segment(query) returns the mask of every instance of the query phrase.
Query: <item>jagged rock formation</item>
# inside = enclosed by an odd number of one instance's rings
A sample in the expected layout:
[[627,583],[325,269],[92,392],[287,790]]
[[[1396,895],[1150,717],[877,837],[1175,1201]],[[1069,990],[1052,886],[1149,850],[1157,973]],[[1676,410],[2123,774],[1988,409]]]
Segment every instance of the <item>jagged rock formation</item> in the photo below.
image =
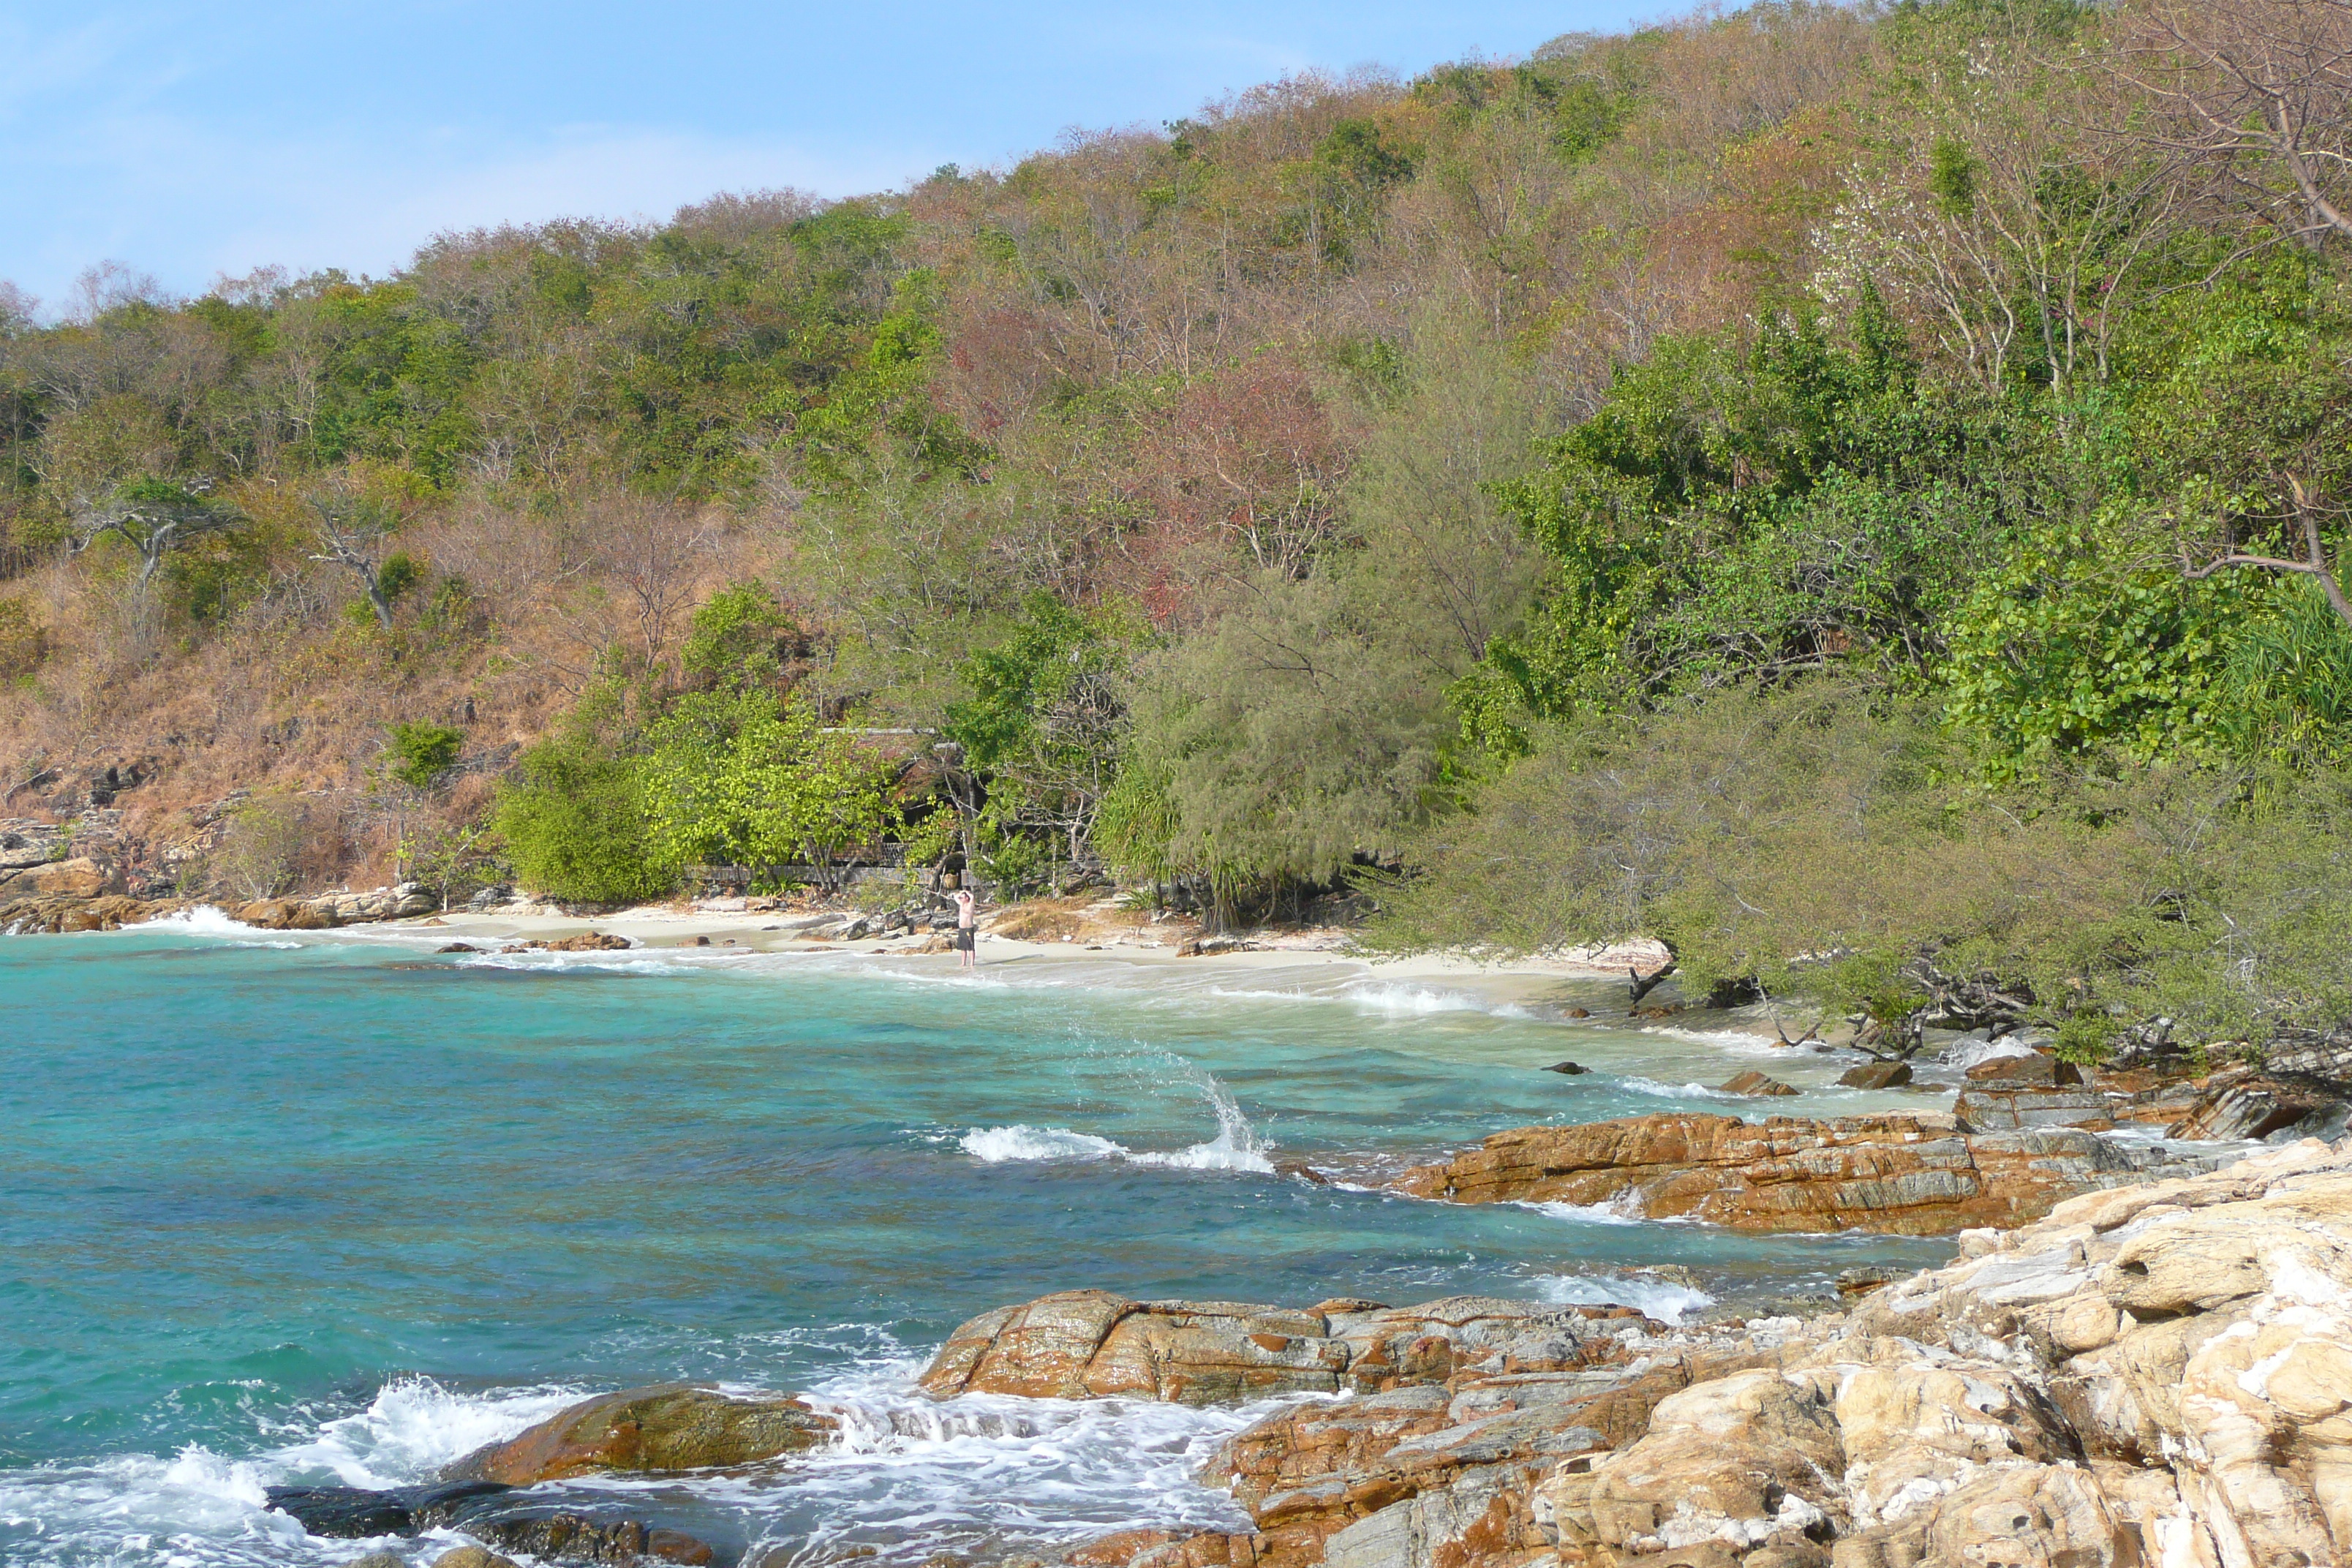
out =
[[2021,1225],[2042,1217],[2058,1203],[2084,1192],[2209,1168],[2196,1158],[2117,1144],[2075,1128],[2038,1128],[1983,1134],[1966,1133],[1948,1117],[1908,1113],[1814,1121],[1775,1117],[1758,1123],[1709,1114],[1663,1114],[1580,1124],[1528,1128],[1497,1133],[1451,1161],[1410,1170],[1394,1186],[1412,1195],[1454,1202],[1561,1202],[1580,1205],[1609,1205],[1652,1218],[1691,1217],[1748,1232],[1865,1230],[1940,1236],[1973,1226]]
[[1286,1406],[1226,1442],[1202,1478],[1231,1488],[1254,1519],[1251,1532],[1173,1538],[1139,1531],[1096,1542],[1071,1560],[1108,1568],[1909,1568],[1909,1564],[2065,1564],[2069,1568],[2269,1568],[2352,1561],[2352,1148],[2305,1141],[2214,1173],[2075,1196],[2021,1231],[1969,1230],[1955,1264],[1877,1290],[1849,1312],[1686,1331],[1621,1315],[1469,1299],[1399,1310],[1337,1301],[1298,1314],[1264,1307],[1139,1304],[1084,1292],[990,1314],[964,1327],[925,1379],[930,1388],[1202,1397],[1207,1384],[1137,1362],[1139,1346],[1198,1334],[1182,1363],[1247,1363],[1244,1323],[1320,1324],[1314,1363],[1356,1397]]
[[1200,1405],[1286,1393],[1378,1392],[1408,1382],[1448,1375],[1456,1363],[1504,1361],[1519,1369],[1585,1366],[1615,1342],[1593,1322],[1639,1316],[1462,1296],[1404,1310],[1344,1299],[1301,1310],[1237,1303],[1139,1302],[1097,1290],[1060,1293],[982,1315],[960,1326],[923,1375],[920,1386],[938,1398],[971,1391],[1062,1398],[1130,1396]]

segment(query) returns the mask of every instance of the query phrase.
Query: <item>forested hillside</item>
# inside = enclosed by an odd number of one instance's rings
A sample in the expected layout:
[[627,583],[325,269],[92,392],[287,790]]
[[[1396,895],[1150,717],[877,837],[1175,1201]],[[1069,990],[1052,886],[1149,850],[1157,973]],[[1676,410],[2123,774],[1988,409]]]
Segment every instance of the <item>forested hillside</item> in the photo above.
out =
[[2295,1042],[2352,1021],[2352,609],[2334,572],[2352,498],[2352,3],[1939,3],[1874,9],[1773,4],[1392,79],[1294,77],[1163,127],[1083,135],[1003,171],[943,169],[905,191],[827,204],[783,192],[718,196],[654,227],[587,221],[441,237],[390,279],[257,274],[181,301],[112,267],[49,314],[0,292],[0,816],[113,804],[174,856],[161,885],[263,891],[423,870],[449,889],[507,877],[578,900],[661,896],[703,864],[805,865],[886,838],[1021,892],[1095,872],[1234,921],[1351,885],[1379,900],[1373,941],[1512,952],[1650,934],[1702,985],[1812,989],[1883,1020],[2031,1016],[2086,1053],[2160,1040]]

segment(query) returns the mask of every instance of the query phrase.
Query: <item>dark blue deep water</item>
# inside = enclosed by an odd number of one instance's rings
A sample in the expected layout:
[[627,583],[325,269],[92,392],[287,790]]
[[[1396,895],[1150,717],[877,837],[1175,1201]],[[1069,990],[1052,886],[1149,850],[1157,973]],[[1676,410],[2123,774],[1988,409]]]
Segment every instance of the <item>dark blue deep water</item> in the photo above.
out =
[[[1192,1479],[1200,1458],[1244,1414],[986,1400],[928,1406],[908,1381],[957,1321],[990,1306],[1068,1287],[1303,1304],[1340,1293],[1400,1302],[1465,1291],[1684,1310],[1701,1303],[1690,1286],[1628,1272],[1639,1265],[1683,1265],[1704,1291],[1730,1300],[1868,1260],[1939,1261],[1937,1244],[1851,1238],[1759,1240],[1601,1215],[1428,1205],[1282,1176],[1272,1163],[1297,1158],[1363,1181],[1505,1127],[1669,1108],[1764,1053],[1666,1035],[1612,1032],[1444,988],[1327,966],[1206,971],[1071,962],[1002,965],[979,978],[835,957],[624,953],[492,961],[433,955],[428,934],[283,941],[204,921],[99,936],[0,940],[0,1560],[12,1564],[341,1563],[370,1547],[313,1539],[261,1506],[263,1486],[290,1480],[402,1485],[589,1392],[678,1377],[814,1394],[845,1412],[854,1435],[839,1452],[756,1476],[573,1489],[738,1548],[793,1548],[803,1561],[1053,1543],[1130,1523],[1210,1524],[1237,1516]],[[1828,1113],[1895,1102],[1825,1088],[1835,1061],[1775,1062]],[[1570,1054],[1598,1070],[1577,1079],[1533,1070]],[[393,1544],[426,1562],[447,1540]]]

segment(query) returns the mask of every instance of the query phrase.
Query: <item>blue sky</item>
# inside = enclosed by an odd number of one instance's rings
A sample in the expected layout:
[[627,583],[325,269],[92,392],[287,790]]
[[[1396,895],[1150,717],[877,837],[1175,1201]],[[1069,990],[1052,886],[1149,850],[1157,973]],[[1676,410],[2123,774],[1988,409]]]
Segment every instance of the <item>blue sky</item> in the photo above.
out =
[[117,258],[184,293],[267,264],[384,273],[440,230],[572,215],[656,217],[718,191],[791,184],[828,196],[895,187],[947,162],[983,167],[1051,143],[1066,128],[1156,122],[1185,114],[1207,99],[1302,68],[1379,64],[1406,74],[1465,55],[1516,56],[1571,29],[1613,29],[1658,11],[1613,0],[1475,0],[1454,5],[1209,0],[1157,7],[1051,3],[970,5],[483,4],[445,0],[212,5],[0,0],[0,276],[58,305],[79,270]]

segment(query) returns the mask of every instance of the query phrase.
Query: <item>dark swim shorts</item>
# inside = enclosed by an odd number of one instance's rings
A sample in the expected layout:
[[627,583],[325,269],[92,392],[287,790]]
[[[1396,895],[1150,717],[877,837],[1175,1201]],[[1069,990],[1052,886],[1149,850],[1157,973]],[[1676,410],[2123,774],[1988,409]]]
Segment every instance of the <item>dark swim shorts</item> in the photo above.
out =
[[958,927],[954,934],[954,947],[958,952],[975,952],[975,929],[971,927]]

